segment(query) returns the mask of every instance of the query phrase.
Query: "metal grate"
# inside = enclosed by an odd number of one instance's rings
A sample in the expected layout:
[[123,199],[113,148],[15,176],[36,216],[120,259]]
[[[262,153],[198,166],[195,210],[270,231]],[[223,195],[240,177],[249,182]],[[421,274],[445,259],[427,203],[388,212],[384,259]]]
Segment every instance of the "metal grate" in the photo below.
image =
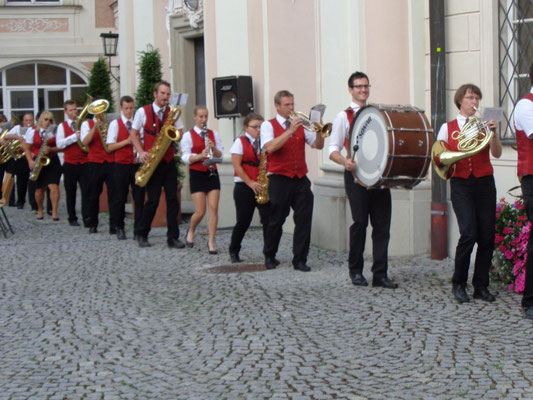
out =
[[504,109],[504,115],[501,125],[501,138],[505,143],[515,143],[515,135],[513,123],[513,110],[515,105],[523,96],[529,92],[531,85],[528,74],[530,64],[533,60],[533,0],[499,0],[498,21],[499,30],[498,34],[499,40],[499,105]]

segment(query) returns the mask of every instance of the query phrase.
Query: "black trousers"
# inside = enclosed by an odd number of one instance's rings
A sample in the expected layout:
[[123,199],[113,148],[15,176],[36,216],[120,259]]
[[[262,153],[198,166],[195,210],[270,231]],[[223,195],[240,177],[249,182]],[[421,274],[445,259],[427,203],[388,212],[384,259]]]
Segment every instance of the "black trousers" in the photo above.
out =
[[111,225],[119,229],[124,229],[125,209],[129,188],[131,187],[134,204],[134,232],[138,227],[144,207],[145,193],[145,188],[135,185],[135,173],[141,164],[127,164],[113,163],[113,169],[114,191],[113,202],[111,205],[110,219]]
[[143,237],[147,237],[151,229],[151,224],[155,215],[159,203],[162,187],[165,191],[165,196],[167,208],[167,238],[171,238],[175,239],[179,238],[178,213],[180,205],[177,196],[177,169],[174,161],[166,162],[162,160],[157,167],[146,186],[147,200],[144,206],[138,228],[135,229],[135,234]]
[[311,183],[306,176],[299,178],[295,177],[291,178],[281,175],[269,175],[270,214],[264,246],[263,252],[266,257],[275,257],[279,247],[279,243],[282,235],[282,228],[286,218],[289,214],[291,207],[294,212],[293,217],[295,225],[293,239],[293,257],[292,261],[293,265],[300,263],[306,263],[310,244],[314,196],[311,190]]
[[29,176],[30,171],[26,157],[23,157],[17,160],[14,160],[14,171],[16,178],[17,196],[16,205],[24,205],[28,186]]
[[259,211],[260,218],[263,229],[263,239],[265,244],[266,238],[266,233],[270,211],[270,204],[257,204],[254,191],[247,185],[243,182],[237,182],[234,187],[233,196],[236,209],[236,224],[233,229],[229,249],[229,253],[239,254],[243,238],[251,223],[256,206]]
[[68,215],[68,221],[71,222],[77,221],[76,210],[75,208],[76,204],[76,195],[78,184],[80,185],[81,199],[81,213],[84,224],[89,223],[88,196],[89,198],[88,187],[88,174],[86,171],[86,164],[72,164],[64,161],[63,168],[63,174],[66,199],[66,203]]
[[[533,306],[533,236],[530,232],[527,248],[527,257],[525,281],[525,287],[522,300],[522,307],[529,307]],[[533,175],[525,175],[522,179],[521,184],[522,192],[529,222],[533,223]]]
[[390,230],[392,211],[392,206],[390,189],[368,189],[355,182],[353,176],[349,171],[345,171],[344,177],[346,194],[350,205],[353,223],[350,227],[350,246],[348,262],[350,278],[357,273],[362,273],[364,265],[364,253],[367,229],[369,218],[372,226],[372,240],[373,264],[371,269],[374,277],[386,277],[388,272],[388,246],[390,238]]
[[114,216],[112,214],[112,208],[114,193],[113,164],[108,162],[98,163],[88,162],[85,167],[88,175],[89,195],[89,203],[88,207],[89,215],[89,227],[98,227],[99,205],[99,201],[103,188],[104,181],[106,183],[107,191],[108,208],[110,212],[110,227],[113,227]]
[[474,273],[472,283],[475,289],[486,289],[489,284],[489,270],[491,265],[494,247],[496,202],[496,189],[493,175],[477,178],[472,174],[469,178],[452,178],[450,182],[452,205],[457,218],[460,235],[455,254],[455,269],[452,279],[453,283],[465,287],[467,282],[471,256],[474,245],[478,245],[474,266]]

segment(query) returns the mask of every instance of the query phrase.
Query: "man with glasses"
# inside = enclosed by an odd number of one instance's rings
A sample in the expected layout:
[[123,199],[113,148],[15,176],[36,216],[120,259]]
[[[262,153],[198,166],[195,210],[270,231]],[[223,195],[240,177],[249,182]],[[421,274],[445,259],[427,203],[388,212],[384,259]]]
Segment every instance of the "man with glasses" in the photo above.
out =
[[[388,247],[390,236],[391,214],[391,194],[389,188],[380,188],[370,189],[358,183],[353,174],[356,165],[350,156],[351,152],[349,148],[349,128],[357,113],[360,109],[366,106],[370,91],[369,77],[362,72],[355,72],[348,78],[348,90],[352,98],[352,103],[347,109],[339,113],[333,123],[329,148],[329,158],[345,168],[344,174],[345,188],[350,205],[353,223],[350,227],[349,273],[353,286],[368,286],[368,282],[363,275],[365,241],[369,217],[372,227],[373,257],[372,271],[373,275],[372,286],[394,289],[399,286],[388,278]],[[348,152],[345,157],[341,153],[344,146]]]

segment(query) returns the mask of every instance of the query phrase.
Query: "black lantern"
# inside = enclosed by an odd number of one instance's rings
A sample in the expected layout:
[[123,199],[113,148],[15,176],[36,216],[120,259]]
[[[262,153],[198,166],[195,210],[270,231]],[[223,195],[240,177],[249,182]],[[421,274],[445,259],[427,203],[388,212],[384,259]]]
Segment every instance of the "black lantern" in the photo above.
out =
[[104,56],[108,57],[109,71],[111,76],[118,82],[120,82],[119,78],[113,75],[112,68],[119,68],[119,66],[113,67],[111,64],[111,57],[116,56],[117,54],[118,41],[119,35],[110,31],[109,33],[101,33],[100,36],[102,39],[104,51]]

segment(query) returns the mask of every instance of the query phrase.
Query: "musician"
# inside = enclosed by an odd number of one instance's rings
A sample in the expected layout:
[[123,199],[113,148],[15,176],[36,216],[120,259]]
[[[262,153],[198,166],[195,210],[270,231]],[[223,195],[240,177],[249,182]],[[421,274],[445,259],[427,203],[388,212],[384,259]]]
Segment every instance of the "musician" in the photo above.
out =
[[292,207],[294,214],[293,258],[292,263],[295,270],[307,272],[312,269],[306,265],[310,243],[313,206],[314,197],[311,188],[311,183],[306,175],[308,171],[305,159],[305,143],[316,149],[323,149],[324,139],[319,135],[304,129],[300,118],[288,119],[294,108],[294,95],[286,90],[281,90],[274,96],[274,103],[277,113],[276,117],[268,121],[264,121],[261,126],[260,139],[264,149],[268,154],[268,159],[270,210],[270,214],[264,246],[265,266],[269,269],[275,269],[279,262],[275,259],[281,237],[283,224]]
[[262,186],[257,181],[259,169],[261,149],[259,133],[261,125],[264,119],[261,115],[253,113],[247,115],[243,122],[243,127],[245,134],[235,140],[230,150],[233,165],[235,173],[234,180],[235,184],[233,194],[236,210],[236,224],[233,229],[229,249],[230,258],[233,263],[241,262],[239,255],[242,240],[251,223],[256,206],[258,208],[263,230],[263,239],[265,242],[266,231],[269,214],[269,204],[259,204],[256,200],[256,195],[262,191]]
[[[521,180],[521,186],[527,214],[529,222],[533,223],[533,62],[529,70],[529,76],[532,87],[529,93],[517,103],[514,112],[514,121],[518,154],[517,174]],[[521,304],[524,310],[525,317],[529,319],[533,319],[533,235],[530,234],[527,246],[527,257],[525,277],[525,286]]]
[[218,222],[218,207],[220,195],[220,181],[216,164],[204,165],[204,160],[214,157],[221,158],[223,153],[223,147],[220,135],[216,131],[207,129],[208,113],[207,107],[203,105],[198,105],[194,108],[193,117],[196,125],[189,131],[185,133],[181,142],[183,162],[189,164],[190,186],[191,196],[196,210],[191,217],[190,224],[187,234],[186,243],[188,247],[193,247],[195,230],[205,215],[206,209],[206,203],[209,212],[208,221],[208,254],[218,254],[215,244],[215,234]]
[[[345,110],[338,113],[333,123],[329,148],[329,158],[345,168],[344,175],[345,190],[349,201],[353,222],[350,229],[349,255],[348,259],[349,275],[353,285],[358,286],[369,286],[363,274],[366,234],[369,218],[372,226],[373,258],[372,272],[373,276],[372,286],[394,289],[399,286],[388,278],[388,247],[390,236],[391,216],[392,212],[390,188],[378,188],[368,189],[357,181],[353,175],[355,164],[348,149],[349,143],[349,127],[355,116],[360,109],[366,106],[370,93],[369,77],[364,73],[358,71],[351,74],[348,80],[348,91],[353,99],[350,106]],[[341,154],[343,147],[348,151],[346,157]]]
[[[473,297],[492,303],[496,298],[488,291],[489,281],[489,269],[491,265],[494,246],[495,232],[496,190],[490,154],[498,159],[502,153],[502,146],[498,136],[495,132],[489,145],[479,153],[455,163],[455,171],[450,181],[452,206],[456,215],[460,236],[456,249],[455,258],[455,269],[452,279],[452,292],[456,300],[460,303],[470,302],[466,289],[471,256],[474,245],[478,244],[474,268],[474,273],[472,282],[474,289]],[[474,84],[465,84],[458,88],[454,97],[454,102],[459,111],[457,118],[441,126],[437,139],[448,143],[450,150],[458,151],[458,139],[454,133],[462,130],[470,118],[475,115],[482,97],[481,90]],[[495,131],[498,123],[492,120],[487,123],[490,130]]]
[[[174,147],[170,145],[146,186],[147,199],[138,226],[134,231],[140,247],[149,247],[150,244],[147,239],[159,202],[161,191],[164,187],[167,206],[167,243],[169,248],[185,248],[184,243],[179,240],[178,212],[180,206],[177,196],[177,169],[174,157]],[[154,92],[154,102],[140,108],[136,111],[130,135],[141,162],[145,163],[151,158],[149,152],[167,119],[169,112],[168,102],[170,98],[171,91],[170,84],[164,80],[155,85]],[[174,125],[181,135],[183,129],[183,123],[179,118]]]
[[139,165],[130,136],[133,121],[134,105],[134,99],[129,96],[123,96],[120,101],[121,118],[112,121],[109,125],[107,135],[107,142],[108,148],[114,155],[113,173],[114,189],[114,200],[111,206],[111,210],[110,215],[115,219],[110,223],[117,228],[117,238],[120,240],[126,239],[124,228],[125,208],[129,188],[131,186],[134,204],[134,230],[138,228],[144,206],[145,190],[135,184],[135,174],[139,167]]
[[56,145],[56,139],[51,132],[46,132],[49,127],[53,124],[53,114],[49,111],[45,110],[41,114],[35,128],[31,128],[26,131],[25,138],[25,153],[29,168],[33,171],[36,167],[36,159],[39,155],[44,141],[51,135],[44,148],[44,155],[49,158],[50,162],[47,166],[43,166],[35,183],[35,198],[37,205],[37,219],[41,221],[44,217],[43,212],[43,204],[46,187],[50,189],[50,194],[52,205],[52,215],[54,221],[59,221],[58,208],[59,199],[60,195],[59,186],[62,170],[58,155],[57,154],[60,150]]
[[[28,186],[29,175],[30,171],[26,157],[22,157],[17,160],[14,160],[14,171],[16,176],[17,194],[17,200],[16,204],[18,209],[23,209]],[[21,125],[17,125],[10,130],[4,138],[8,140],[25,140],[21,132],[22,128],[34,127],[34,117],[32,113],[28,112],[23,115],[22,123]],[[30,204],[32,203],[32,199],[30,197]]]
[[81,213],[83,221],[85,227],[89,227],[88,188],[85,166],[87,162],[87,153],[82,150],[77,142],[80,140],[80,132],[75,130],[76,123],[78,112],[75,100],[68,100],[64,102],[65,121],[58,125],[56,140],[57,146],[64,151],[64,161],[63,165],[64,183],[69,224],[72,226],[80,226],[77,220],[76,211],[76,192],[79,183],[81,195]]
[[112,211],[111,204],[113,203],[114,185],[112,173],[113,169],[113,154],[107,151],[104,147],[105,139],[101,139],[100,125],[103,125],[101,117],[97,115],[92,119],[87,120],[82,123],[80,131],[80,139],[83,145],[88,147],[87,162],[84,168],[87,172],[88,198],[88,212],[89,234],[97,233],[99,209],[99,201],[103,188],[104,181],[107,188],[107,194],[108,208],[110,211],[110,223],[109,234],[117,234],[116,226],[113,226],[114,218]]

